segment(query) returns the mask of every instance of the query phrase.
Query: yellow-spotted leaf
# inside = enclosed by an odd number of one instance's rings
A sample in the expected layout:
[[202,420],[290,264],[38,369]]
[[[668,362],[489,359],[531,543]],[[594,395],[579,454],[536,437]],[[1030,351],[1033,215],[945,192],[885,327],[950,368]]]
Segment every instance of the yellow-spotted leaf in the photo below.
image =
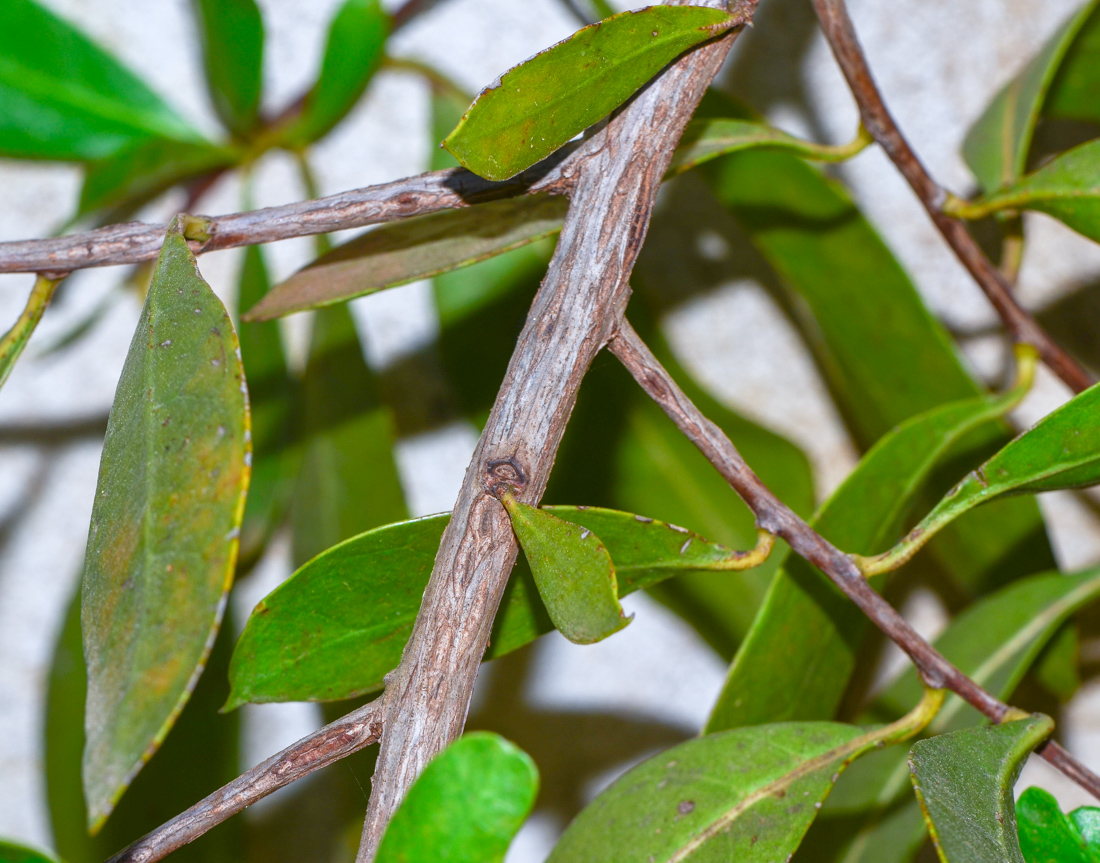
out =
[[90,826],[101,825],[127,786],[164,739],[193,690],[217,632],[234,569],[249,472],[250,453],[247,397],[236,335],[227,312],[201,276],[176,219],[169,228],[111,409],[92,515],[83,579],[81,615],[88,684],[83,774]]

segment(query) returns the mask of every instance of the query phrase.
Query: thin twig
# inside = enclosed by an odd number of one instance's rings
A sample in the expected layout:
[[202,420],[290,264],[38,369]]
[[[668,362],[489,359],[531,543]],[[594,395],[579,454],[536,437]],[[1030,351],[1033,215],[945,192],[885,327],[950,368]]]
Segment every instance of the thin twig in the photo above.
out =
[[[192,249],[197,254],[223,249],[354,228],[465,206],[490,200],[534,193],[567,194],[570,186],[565,169],[576,146],[571,145],[528,171],[504,183],[491,182],[461,168],[432,172],[388,183],[291,204],[202,219],[205,238],[192,240]],[[130,222],[56,238],[0,242],[0,273],[35,272],[70,272],[82,268],[138,263],[157,257],[167,225]]]
[[[755,513],[758,528],[774,533],[788,542],[792,549],[822,571],[857,605],[872,622],[911,658],[928,687],[949,689],[996,723],[1015,716],[1019,711],[1007,705],[966,676],[922,638],[888,602],[869,585],[851,558],[830,544],[779,499],[757,477],[722,430],[702,414],[659,363],[625,318],[609,347],[648,394],[699,449]],[[1100,798],[1100,778],[1056,744],[1047,744],[1039,754],[1091,793]]]
[[153,863],[196,839],[218,824],[277,790],[364,748],[378,740],[382,732],[384,696],[337,720],[280,752],[239,777],[112,857],[107,863]]
[[391,32],[395,32],[407,25],[414,18],[428,11],[442,0],[406,0],[406,2],[393,13]]
[[863,123],[909,183],[945,240],[985,294],[1008,330],[1016,340],[1033,345],[1045,363],[1075,392],[1082,392],[1094,383],[1090,375],[1069,355],[1052,338],[1016,300],[1006,279],[986,256],[961,221],[942,212],[948,194],[930,175],[904,137],[889,111],[875,82],[843,0],[812,0],[826,37],[857,102]]

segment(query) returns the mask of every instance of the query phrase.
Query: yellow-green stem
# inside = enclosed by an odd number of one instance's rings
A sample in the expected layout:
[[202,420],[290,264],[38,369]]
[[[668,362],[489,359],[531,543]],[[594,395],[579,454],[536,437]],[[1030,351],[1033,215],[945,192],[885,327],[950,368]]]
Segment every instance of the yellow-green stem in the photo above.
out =
[[37,278],[24,310],[14,325],[0,340],[0,387],[6,382],[17,360],[22,353],[49,303],[57,287],[64,278],[50,278],[39,274]]
[[761,565],[769,558],[775,543],[775,536],[766,530],[757,529],[757,542],[752,550],[741,552],[735,552],[724,560],[700,567],[702,569],[720,571],[735,571],[746,570]]
[[837,162],[846,160],[858,154],[875,142],[871,134],[861,123],[855,136],[850,142],[840,145],[812,145],[818,160],[822,161]]
[[[909,561],[936,533],[950,522],[951,518],[940,516],[934,519],[930,515],[920,523],[900,542],[887,552],[874,556],[852,555],[853,559],[865,577],[871,577],[895,570]],[[1017,405],[1031,388],[1038,362],[1038,352],[1030,345],[1019,344],[1015,346],[1016,364],[1016,381],[1006,393],[992,398],[990,406],[996,415],[1003,415]]]

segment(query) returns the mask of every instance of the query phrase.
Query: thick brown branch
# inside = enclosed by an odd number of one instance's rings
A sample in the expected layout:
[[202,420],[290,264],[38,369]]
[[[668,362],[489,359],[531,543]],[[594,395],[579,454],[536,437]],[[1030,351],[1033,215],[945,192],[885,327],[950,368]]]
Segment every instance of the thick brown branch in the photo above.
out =
[[843,0],[812,0],[822,27],[858,105],[863,123],[909,183],[945,240],[988,298],[1007,329],[1016,340],[1034,346],[1045,363],[1075,392],[1080,392],[1092,385],[1092,378],[1072,357],[1067,354],[1016,300],[1006,279],[986,256],[961,221],[945,214],[942,209],[947,193],[929,174],[901,132],[889,111],[874,80]]
[[153,863],[194,840],[218,824],[277,790],[376,742],[381,735],[383,699],[379,699],[358,709],[281,751],[110,858],[109,863]]
[[[625,319],[609,347],[651,397],[716,468],[755,513],[758,527],[785,539],[794,551],[822,571],[857,605],[872,622],[911,658],[929,687],[950,689],[994,722],[1001,722],[1014,710],[979,686],[926,642],[896,610],[870,586],[850,557],[830,544],[779,499],[757,477],[722,430],[702,414],[661,365]],[[1100,776],[1095,775],[1056,744],[1047,744],[1040,754],[1091,793],[1100,798]]]
[[476,451],[442,542],[413,632],[398,669],[386,679],[390,703],[359,855],[360,863],[373,860],[389,818],[425,763],[462,732],[476,675],[517,549],[507,514],[488,489],[504,481],[523,502],[536,503],[541,497],[582,378],[595,355],[610,337],[629,295],[629,278],[649,224],[656,193],[683,129],[732,44],[732,33],[675,62],[582,147],[571,166],[576,178],[571,206],[548,273],[536,297]]
[[[190,244],[197,254],[217,250],[371,225],[505,197],[534,193],[565,194],[570,190],[564,169],[575,146],[505,183],[493,183],[461,168],[437,171],[397,181],[292,204],[209,218],[203,227],[210,239]],[[29,272],[69,272],[84,268],[139,263],[157,257],[166,229],[166,225],[130,222],[57,238],[0,242],[0,273]]]

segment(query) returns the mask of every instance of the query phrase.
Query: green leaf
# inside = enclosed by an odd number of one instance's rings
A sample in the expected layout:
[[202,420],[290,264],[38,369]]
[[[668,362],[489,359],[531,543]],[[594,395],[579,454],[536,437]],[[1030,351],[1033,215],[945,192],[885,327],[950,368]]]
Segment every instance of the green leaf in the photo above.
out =
[[1042,49],[1015,78],[1006,85],[968,132],[963,147],[963,156],[976,176],[983,191],[990,193],[1013,181],[1024,173],[1034,131],[1045,97],[1057,70],[1074,39],[1096,6],[1096,0],[1090,0],[1055,32]]
[[[227,670],[232,646],[233,621],[225,620],[196,689],[161,748],[137,777],[100,832],[89,837],[84,798],[80,788],[86,694],[86,683],[81,640],[79,589],[74,594],[54,651],[44,721],[44,775],[54,844],[64,863],[101,863],[135,840],[179,814],[198,800],[235,778],[240,773],[240,715],[219,716],[217,712],[228,692]],[[233,819],[173,853],[177,863],[239,863],[243,854],[244,824],[241,819]]]
[[199,20],[208,90],[214,107],[225,126],[237,137],[245,137],[256,127],[259,113],[263,74],[264,29],[262,15],[254,0],[193,0],[193,7]]
[[345,117],[358,101],[383,59],[391,21],[380,0],[346,0],[331,21],[321,69],[317,80],[306,99],[301,113],[281,135],[291,147],[302,147],[323,137]]
[[954,208],[956,212],[966,218],[984,217],[990,213],[1008,209],[1029,209],[1047,213],[1092,240],[1100,242],[1100,140],[1088,142],[1061,154],[1036,171],[1010,184],[989,197]]
[[338,543],[371,528],[408,517],[404,497],[393,454],[397,428],[391,411],[379,400],[377,380],[366,363],[351,313],[345,305],[320,309],[315,316],[308,364],[301,390],[301,403],[296,412],[303,418],[305,441],[304,452],[291,507],[292,550],[297,566]]
[[[249,386],[253,458],[249,492],[241,527],[240,566],[244,567],[258,560],[274,531],[281,525],[288,510],[296,476],[301,462],[302,452],[295,435],[297,425],[294,411],[297,395],[295,384],[288,371],[278,323],[269,322],[242,326],[240,333],[242,360]],[[269,282],[261,246],[249,246],[245,251],[243,264],[239,275],[238,309],[249,307],[259,301],[268,290]]]
[[32,159],[83,160],[104,158],[139,139],[163,137],[201,143],[202,138],[140,80],[73,27],[31,0],[4,0],[4,25],[0,30],[0,156]]
[[910,754],[912,780],[939,856],[944,863],[1024,863],[1016,833],[1013,787],[1028,754],[1051,733],[1054,723],[1048,716],[1037,715],[996,726],[978,727],[916,742]]
[[172,186],[198,176],[233,166],[241,160],[241,154],[234,149],[206,144],[156,138],[138,141],[107,157],[87,163],[76,218],[101,209],[126,212],[149,201]]
[[432,759],[410,789],[388,825],[378,851],[377,863],[411,863],[428,860],[444,863],[502,863],[509,845],[533,807],[538,787],[538,771],[530,756],[497,734],[478,732],[464,735]]
[[1083,9],[1088,15],[1069,48],[1065,53],[1050,87],[1043,108],[1043,113],[1056,118],[1100,122],[1100,77],[1097,73],[1097,63],[1100,56],[1100,13],[1095,2],[1089,2]]
[[[1100,597],[1100,567],[1070,576],[1054,573],[1025,578],[972,605],[956,618],[934,643],[938,650],[961,671],[999,699],[1009,699],[1023,677],[1069,616]],[[849,863],[886,863],[908,860],[925,839],[918,803],[906,795],[909,773],[903,751],[895,750],[867,756],[840,782],[824,814],[827,822],[835,815],[844,826],[846,855],[828,859],[842,859]],[[918,674],[911,668],[885,689],[864,721],[887,721],[910,709],[923,691]],[[928,729],[934,735],[962,729],[983,721],[980,714],[952,694]],[[845,819],[848,813],[863,813],[858,824]]]
[[61,280],[37,276],[25,308],[15,323],[0,339],[0,388],[6,382],[46,309],[57,287]]
[[839,146],[820,145],[802,140],[763,123],[745,119],[727,118],[699,118],[689,123],[674,154],[669,170],[670,176],[686,171],[719,157],[754,148],[764,148],[785,150],[803,158],[825,161],[842,161],[862,151],[871,141],[870,136],[862,131],[852,143]]
[[233,574],[249,472],[248,406],[236,334],[223,306],[201,276],[176,219],[169,228],[117,390],[108,424],[85,561],[82,617],[89,686],[84,777],[90,824],[98,829],[130,782],[163,740],[193,690],[216,634]]
[[951,521],[974,507],[1006,495],[1086,487],[1100,482],[1100,425],[1096,421],[1100,397],[1100,384],[1076,396],[1019,436],[957,484],[905,539],[891,550],[875,558],[867,558],[867,572],[885,571],[907,560],[934,534]]
[[1026,863],[1096,863],[1100,856],[1090,851],[1072,819],[1062,811],[1053,795],[1037,787],[1032,787],[1025,790],[1016,801],[1015,809],[1020,849]]
[[58,858],[45,852],[36,850],[27,846],[0,839],[0,863],[60,863]]
[[634,12],[625,12],[585,28],[502,75],[497,81],[482,91],[444,145],[463,166],[490,180],[506,180],[553,153],[578,134],[615,110],[679,54],[741,22],[722,10],[699,7],[672,7],[654,6]]
[[625,627],[633,618],[625,615],[618,599],[618,590],[614,564],[602,541],[592,531],[521,502],[507,493],[502,499],[521,547],[530,567],[541,598],[556,628],[570,641],[580,644],[591,644],[604,639]]
[[[830,718],[835,712],[855,666],[857,651],[867,627],[867,619],[812,566],[800,558],[791,558],[775,577],[764,604],[733,662],[707,726],[707,733],[763,722]],[[832,542],[843,549],[878,548],[892,539],[932,471],[960,438],[978,426],[1003,415],[1024,395],[1025,387],[1001,397],[985,397],[947,404],[911,419],[881,439],[818,512],[810,525]]]
[[[227,710],[248,702],[343,699],[382,689],[384,675],[397,665],[417,613],[449,513],[377,528],[345,542],[311,560],[256,606],[235,649],[230,675],[232,691]],[[549,507],[545,511],[602,537],[615,562],[620,597],[683,571],[725,568],[733,552],[681,528],[621,512],[595,508]],[[486,659],[503,655],[554,629],[527,568],[518,565],[500,606]]]
[[[803,323],[810,344],[858,447],[865,449],[901,422],[939,405],[981,395],[982,389],[963,368],[949,335],[925,307],[911,280],[841,185],[789,153],[758,150],[734,154],[703,168],[718,196],[796,299],[791,303],[796,310],[808,309],[812,318]],[[1037,504],[1028,499],[998,501],[993,509],[971,513],[940,536],[933,546],[937,564],[968,594],[1055,566]],[[1008,426],[998,424],[979,429],[959,443],[957,455],[963,464],[974,465],[1010,439]]]
[[790,859],[841,770],[879,738],[853,726],[830,723],[781,723],[734,730],[691,740],[664,752],[634,768],[605,790],[572,822],[549,857],[547,863],[672,863],[686,860],[761,863]]
[[541,195],[517,197],[395,222],[369,232],[329,252],[277,286],[244,319],[252,321],[267,320],[298,311],[330,305],[380,290],[456,270],[558,233],[568,207],[568,198]]

